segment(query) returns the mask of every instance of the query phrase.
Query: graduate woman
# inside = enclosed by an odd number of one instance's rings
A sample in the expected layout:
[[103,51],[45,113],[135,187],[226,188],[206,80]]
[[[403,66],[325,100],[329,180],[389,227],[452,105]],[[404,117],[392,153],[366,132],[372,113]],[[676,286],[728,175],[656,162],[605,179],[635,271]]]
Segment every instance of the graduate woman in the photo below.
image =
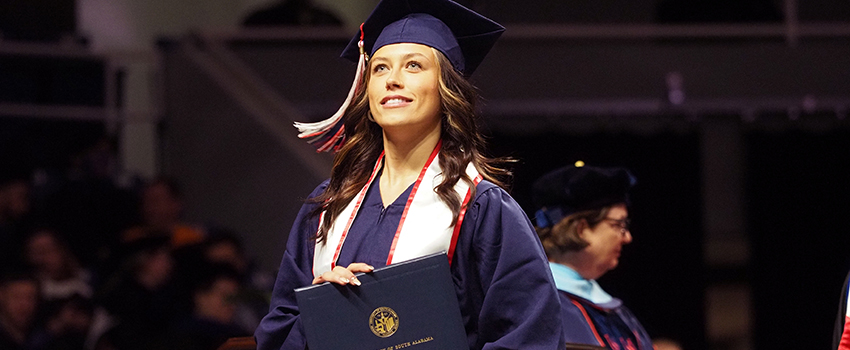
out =
[[633,240],[629,229],[628,206],[628,191],[636,181],[627,170],[620,168],[603,168],[587,166],[579,162],[574,166],[563,167],[546,174],[534,182],[533,193],[535,204],[540,208],[535,214],[538,233],[545,248],[560,296],[563,333],[566,343],[588,344],[614,349],[653,350],[653,344],[643,327],[621,301],[605,292],[595,280],[617,266],[622,248]]
[[[337,150],[330,179],[317,187],[301,210],[290,233],[273,292],[270,311],[255,332],[259,349],[305,349],[305,340],[293,289],[326,281],[355,288],[360,284],[353,274],[446,250],[470,349],[562,349],[558,295],[543,250],[530,221],[513,199],[503,190],[498,179],[508,174],[483,154],[483,142],[475,112],[476,92],[467,80],[505,28],[450,0],[384,0],[377,6],[341,56],[358,62],[358,74],[348,98],[336,116],[322,122],[296,125],[319,150]],[[329,320],[327,336],[345,338],[347,334],[337,334]]]

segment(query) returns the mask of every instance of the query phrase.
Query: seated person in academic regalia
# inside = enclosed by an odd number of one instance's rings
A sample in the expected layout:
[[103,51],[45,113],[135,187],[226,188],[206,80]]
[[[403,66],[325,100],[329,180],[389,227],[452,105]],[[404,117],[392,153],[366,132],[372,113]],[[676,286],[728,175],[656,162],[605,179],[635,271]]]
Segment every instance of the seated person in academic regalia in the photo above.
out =
[[628,190],[636,183],[631,174],[623,168],[602,168],[587,166],[578,161],[575,166],[563,167],[546,174],[534,182],[533,193],[535,204],[539,209],[535,215],[538,233],[547,254],[556,285],[560,292],[562,325],[566,343],[589,344],[614,349],[626,349],[649,350],[653,349],[652,341],[638,320],[621,301],[605,292],[595,280],[617,266],[622,248],[633,240],[629,228],[628,205]]

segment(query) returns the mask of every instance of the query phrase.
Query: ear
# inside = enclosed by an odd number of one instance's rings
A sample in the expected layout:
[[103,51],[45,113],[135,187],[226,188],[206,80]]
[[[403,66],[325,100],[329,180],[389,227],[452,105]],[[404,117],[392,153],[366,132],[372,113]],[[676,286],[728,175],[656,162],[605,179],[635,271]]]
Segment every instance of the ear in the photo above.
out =
[[578,237],[579,238],[583,240],[584,240],[584,231],[589,228],[589,224],[586,219],[580,219],[576,224],[576,233]]

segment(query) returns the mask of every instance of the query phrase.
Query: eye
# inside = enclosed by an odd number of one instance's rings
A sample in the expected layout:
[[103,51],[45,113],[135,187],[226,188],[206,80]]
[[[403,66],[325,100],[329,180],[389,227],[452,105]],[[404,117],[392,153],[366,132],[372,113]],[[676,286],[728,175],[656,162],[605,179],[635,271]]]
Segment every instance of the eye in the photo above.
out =
[[412,61],[407,64],[407,68],[409,69],[416,70],[420,70],[422,69],[422,65],[418,62],[414,61]]
[[389,68],[384,64],[378,64],[373,67],[373,73],[377,73],[382,72],[387,70]]

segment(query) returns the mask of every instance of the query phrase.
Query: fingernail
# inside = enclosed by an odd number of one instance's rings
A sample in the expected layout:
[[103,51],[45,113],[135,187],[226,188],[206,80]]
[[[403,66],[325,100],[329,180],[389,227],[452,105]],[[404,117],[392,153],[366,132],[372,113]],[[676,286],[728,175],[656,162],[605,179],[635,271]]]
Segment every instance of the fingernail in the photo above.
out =
[[342,277],[340,277],[339,280],[344,283],[347,284],[350,282],[349,279]]
[[351,283],[355,285],[356,286],[360,286],[361,284],[361,282],[355,277],[357,276],[353,276],[351,279]]
[[374,267],[370,265],[367,267],[371,270],[374,270]]

